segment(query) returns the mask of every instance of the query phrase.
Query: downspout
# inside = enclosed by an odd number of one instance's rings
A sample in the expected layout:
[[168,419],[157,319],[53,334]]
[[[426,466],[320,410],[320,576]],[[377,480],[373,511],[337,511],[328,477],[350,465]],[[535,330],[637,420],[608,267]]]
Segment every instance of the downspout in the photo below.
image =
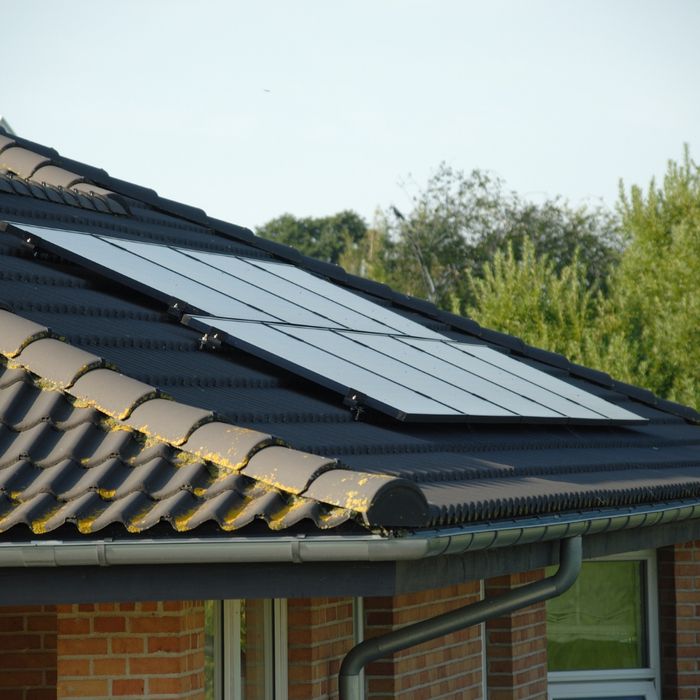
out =
[[368,663],[405,649],[434,639],[462,629],[560,595],[573,585],[580,571],[582,560],[582,536],[560,540],[559,568],[553,576],[518,588],[498,597],[481,601],[438,616],[359,643],[344,657],[339,674],[339,700],[361,700],[361,672]]

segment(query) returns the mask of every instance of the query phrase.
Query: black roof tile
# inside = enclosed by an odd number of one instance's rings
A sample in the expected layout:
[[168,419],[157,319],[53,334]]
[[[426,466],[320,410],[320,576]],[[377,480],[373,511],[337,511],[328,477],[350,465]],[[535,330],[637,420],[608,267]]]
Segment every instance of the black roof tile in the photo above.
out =
[[165,441],[175,445],[182,445],[198,426],[213,420],[213,412],[160,398],[153,398],[136,406],[130,414],[125,423],[137,430],[158,436]]
[[322,473],[338,467],[337,461],[326,457],[295,451],[290,455],[288,450],[284,448],[271,446],[254,454],[241,472],[271,486],[281,486],[284,490],[294,494],[303,493],[311,483]]
[[25,179],[30,178],[37,169],[44,164],[50,162],[48,158],[30,150],[15,146],[3,150],[0,154],[0,170],[7,170],[16,174]]
[[15,140],[12,138],[0,132],[0,153],[15,144]]
[[157,390],[153,387],[144,383],[108,369],[96,369],[80,377],[73,386],[68,389],[69,393],[84,404],[93,406],[99,410],[116,419],[121,420],[128,418],[136,406],[148,399],[157,396]]
[[49,335],[49,330],[47,327],[4,310],[0,309],[0,322],[2,325],[2,334],[0,334],[0,353],[10,357],[14,357],[20,353],[25,346],[33,340]]
[[89,370],[102,366],[104,362],[100,357],[52,338],[40,338],[29,344],[16,358],[16,362],[30,371],[57,385],[60,389],[65,389],[73,385],[80,376]]
[[56,187],[68,188],[84,181],[84,178],[75,173],[53,165],[43,165],[32,174],[32,179],[37,182],[47,184]]

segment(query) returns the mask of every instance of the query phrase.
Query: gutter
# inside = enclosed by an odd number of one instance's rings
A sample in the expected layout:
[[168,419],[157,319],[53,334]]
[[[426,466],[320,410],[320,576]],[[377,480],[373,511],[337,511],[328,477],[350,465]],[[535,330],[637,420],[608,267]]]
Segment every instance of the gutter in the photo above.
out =
[[375,534],[359,535],[264,536],[252,537],[166,539],[38,540],[20,543],[0,543],[0,568],[18,567],[97,566],[128,565],[229,563],[293,563],[343,561],[409,561],[444,555],[462,554],[466,552],[559,540],[568,538],[664,524],[700,518],[700,503],[696,501],[675,501],[670,503],[636,507],[603,509],[591,512],[547,516],[424,531],[405,535],[387,536]]
[[527,606],[559,596],[571,587],[578,577],[582,562],[582,540],[580,536],[560,541],[560,564],[556,573],[552,576],[510,591],[504,595],[474,603],[420,622],[409,625],[384,635],[361,642],[351,649],[342,662],[339,674],[339,700],[361,700],[361,672],[368,663],[408,648],[509,613]]

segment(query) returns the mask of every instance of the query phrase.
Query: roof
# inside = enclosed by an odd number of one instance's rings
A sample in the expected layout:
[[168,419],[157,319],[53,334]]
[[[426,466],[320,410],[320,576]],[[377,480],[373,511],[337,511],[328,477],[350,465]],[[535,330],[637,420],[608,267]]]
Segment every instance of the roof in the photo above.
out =
[[180,533],[213,523],[224,531],[237,530],[260,518],[273,530],[288,529],[308,519],[318,529],[335,528],[361,515],[369,525],[378,519],[395,525],[420,523],[426,519],[426,504],[415,485],[393,477],[347,470],[337,461],[292,449],[271,435],[217,421],[212,412],[167,399],[154,387],[124,375],[107,366],[102,358],[50,337],[48,328],[0,309],[0,351],[6,360],[0,363],[0,418],[2,434],[0,453],[0,533],[22,523],[36,535],[51,532],[70,522],[81,534],[99,532],[116,524],[131,532],[143,532],[165,522]]
[[[280,456],[275,478],[266,481],[253,470],[254,457],[242,471],[261,505],[265,498],[306,499],[299,521],[274,515],[274,506],[253,506],[260,521],[279,527],[297,527],[304,517],[308,526],[437,527],[665,501],[700,497],[700,416],[694,410],[659,399],[647,391],[618,382],[603,373],[572,364],[563,357],[527,346],[517,338],[485,329],[470,320],[441,311],[426,302],[401,295],[383,285],[351,276],[336,266],[306,258],[292,249],[258,238],[248,229],[212,219],[200,210],[164,199],[151,190],[112,178],[104,171],[60,157],[56,151],[20,138],[0,135],[0,218],[20,229],[23,223],[82,231],[98,231],[117,237],[178,245],[188,248],[290,262],[455,340],[482,343],[649,420],[643,425],[405,424],[377,414],[356,418],[335,394],[293,373],[231,348],[202,345],[201,334],[180,324],[163,303],[49,252],[26,247],[15,235],[0,234],[0,300],[13,313],[0,319],[3,328],[21,318],[43,326],[75,349],[95,355],[95,365],[84,377],[83,385],[103,369],[101,362],[118,367],[125,377],[147,385],[154,392],[142,410],[160,400],[154,389],[173,397],[167,408],[187,405],[190,417],[205,416],[208,423],[229,424],[289,446],[282,452],[271,444],[259,454]],[[370,519],[340,495],[352,496],[361,474],[395,478],[397,501],[390,500]],[[307,490],[287,487],[296,477],[295,454],[313,455],[327,472],[314,477]],[[35,394],[22,405],[28,413],[43,394],[42,383],[57,367],[51,356],[38,372],[27,363],[21,383],[33,385]],[[192,439],[175,430],[164,442],[173,455],[156,469],[171,469]],[[350,483],[338,482],[327,493],[316,490],[335,473],[347,478],[357,471],[359,477]],[[100,402],[113,396],[96,381],[103,432],[110,412]],[[152,422],[133,419],[131,426],[147,440],[161,433],[143,428]],[[189,453],[215,471],[223,466],[204,451]],[[69,385],[58,391],[74,412],[81,410]],[[116,521],[133,530],[136,522],[122,509]],[[197,499],[193,485],[183,485],[177,497]],[[155,514],[165,494],[156,490],[149,492]],[[399,517],[405,507],[398,494],[417,507],[411,516]],[[29,430],[26,439],[45,449],[44,437]],[[410,495],[420,494],[427,504],[423,517]],[[183,522],[174,511],[163,515],[167,524]],[[13,534],[35,521],[19,518]],[[198,507],[204,512],[211,509],[211,500],[203,497]],[[59,527],[62,518],[39,521]],[[6,496],[15,492],[0,477]],[[129,421],[123,416],[110,415],[113,420]],[[333,514],[324,522],[320,512]]]

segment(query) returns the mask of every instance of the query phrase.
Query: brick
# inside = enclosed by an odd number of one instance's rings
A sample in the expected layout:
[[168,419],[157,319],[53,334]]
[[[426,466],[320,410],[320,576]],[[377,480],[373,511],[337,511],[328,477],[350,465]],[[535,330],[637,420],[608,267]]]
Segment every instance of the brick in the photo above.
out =
[[60,666],[61,673],[63,677],[86,677],[91,675],[91,657],[85,657],[83,658],[61,658],[58,662]]
[[180,618],[175,616],[169,617],[153,616],[155,617],[137,617],[129,620],[129,630],[134,633],[171,633],[180,631],[181,626],[181,622]]
[[88,656],[98,654],[106,654],[108,650],[107,638],[101,637],[90,637],[84,638],[80,637],[72,638],[59,638],[58,643],[58,652],[59,656],[66,656],[70,655],[81,656]]
[[93,660],[93,675],[98,676],[111,676],[109,677],[124,676],[126,673],[126,661],[124,658],[116,657],[107,657],[109,658],[97,659],[97,658]]
[[148,687],[149,695],[172,695],[179,694],[183,689],[183,683],[181,678],[153,678],[148,680]]
[[112,682],[112,694],[115,696],[119,696],[132,695],[143,696],[145,688],[145,680],[129,678],[127,679],[114,679]]
[[155,674],[168,674],[179,673],[182,669],[182,660],[178,657],[132,657],[129,661],[129,671],[138,675]]
[[51,631],[56,629],[56,614],[46,614],[44,615],[31,615],[27,616],[27,631]]
[[93,620],[93,628],[96,633],[111,632],[124,632],[126,628],[126,621],[124,617],[95,617]]
[[109,693],[109,681],[101,679],[70,679],[66,680],[59,680],[57,687],[57,694],[59,698],[81,698],[108,697]]
[[143,653],[145,648],[145,639],[142,637],[131,636],[127,637],[115,637],[111,639],[111,647],[112,653],[120,654]]
[[[39,686],[43,685],[43,674],[41,670],[15,670],[10,673],[0,673],[0,688],[7,688],[29,686]],[[3,695],[0,692],[0,697]]]
[[[37,688],[27,689],[23,700],[56,700],[56,690],[54,686],[50,688]],[[4,696],[2,700],[5,700]]]
[[90,618],[84,617],[78,617],[66,618],[60,617],[58,623],[62,635],[82,635],[90,632]]

